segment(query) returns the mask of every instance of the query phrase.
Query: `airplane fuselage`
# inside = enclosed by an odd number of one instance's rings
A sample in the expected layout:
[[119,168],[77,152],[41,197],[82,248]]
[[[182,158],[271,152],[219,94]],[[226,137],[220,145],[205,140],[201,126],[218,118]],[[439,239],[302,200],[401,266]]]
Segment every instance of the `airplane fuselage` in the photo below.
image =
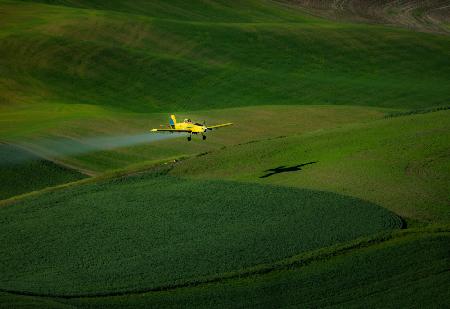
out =
[[181,123],[177,123],[171,126],[173,128],[179,130],[189,130],[193,133],[191,134],[199,134],[204,133],[207,131],[207,127],[205,125],[201,125],[193,123],[187,123],[183,122]]
[[232,125],[232,123],[228,123],[211,126],[206,126],[206,124],[202,124],[193,122],[189,119],[186,119],[182,122],[178,123],[176,120],[175,115],[170,115],[169,125],[167,129],[164,128],[158,129],[157,128],[151,129],[151,132],[160,132],[183,133],[188,133],[190,134],[187,138],[190,142],[192,138],[192,134],[196,135],[197,134],[201,134],[203,140],[207,139],[205,133],[209,130],[211,130],[226,126]]

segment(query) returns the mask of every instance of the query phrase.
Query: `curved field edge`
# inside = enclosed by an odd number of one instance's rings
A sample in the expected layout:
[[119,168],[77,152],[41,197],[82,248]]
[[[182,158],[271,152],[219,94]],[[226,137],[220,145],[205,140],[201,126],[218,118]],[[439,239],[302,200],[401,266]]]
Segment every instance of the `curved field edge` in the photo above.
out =
[[109,305],[121,306],[125,302],[134,306],[177,307],[234,307],[238,306],[249,307],[296,307],[315,308],[319,307],[392,308],[421,306],[426,307],[441,307],[447,303],[449,292],[447,288],[450,275],[448,271],[449,260],[448,251],[448,235],[439,234],[419,235],[385,242],[346,254],[335,256],[329,259],[316,261],[301,267],[294,267],[265,274],[227,280],[215,283],[167,291],[154,292],[141,295],[103,298],[85,298],[63,301],[68,304],[96,306]]
[[[4,273],[2,286],[41,293],[52,292],[69,295],[122,291],[188,282],[196,278],[214,276],[261,263],[269,263],[299,252],[305,252],[367,235],[401,227],[401,220],[388,210],[364,201],[331,193],[276,186],[213,181],[183,180],[172,177],[162,177],[150,173],[100,183],[45,196],[22,204],[3,208],[2,238],[8,250],[2,250],[2,260],[10,271]],[[14,227],[25,223],[20,232]],[[18,261],[18,256],[27,256],[24,260]],[[322,233],[313,233],[313,229],[320,229]],[[36,226],[40,226],[39,232],[34,231]],[[210,197],[211,192],[221,192]]]
[[[88,184],[111,180],[115,178],[130,176],[136,174],[150,172],[157,174],[165,174],[172,168],[181,161],[185,160],[192,156],[176,156],[158,160],[154,160],[142,162],[136,164],[132,164],[124,168],[113,170],[94,176],[81,179],[43,188],[43,189],[33,191],[20,194],[4,199],[0,200],[0,208],[7,206],[32,198],[37,198],[42,195],[47,193],[54,192]],[[200,156],[202,154],[197,154],[191,157]]]
[[[213,152],[199,160],[187,160],[172,170],[170,175],[188,175],[193,178],[208,179],[225,179],[237,181],[293,186],[337,193],[358,197],[392,210],[403,218],[428,222],[445,222],[449,219],[448,204],[448,184],[450,174],[449,155],[450,129],[449,110],[443,110],[430,113],[409,115],[382,119],[362,124],[354,124],[328,130],[312,132],[300,135],[292,135],[282,138],[228,147],[222,150]],[[282,166],[288,167],[308,162],[318,163],[302,167],[298,172],[281,173],[267,178],[261,178],[266,170]]]
[[27,192],[39,190],[43,188],[57,185],[63,183],[76,181],[88,177],[74,169],[62,165],[42,157],[34,153],[17,146],[0,142],[0,200],[9,198],[13,196],[22,194]]
[[[231,119],[235,122],[235,126],[216,132],[208,138],[208,143],[194,141],[186,148],[185,137],[110,149],[102,150],[101,146],[83,154],[71,153],[71,149],[77,149],[79,142],[82,150],[86,141],[83,136],[90,136],[123,139],[124,132],[134,137],[133,133],[147,131],[151,127],[167,122],[168,114],[129,114],[121,115],[117,112],[87,106],[74,106],[62,104],[53,104],[31,110],[22,110],[0,109],[0,122],[6,124],[7,132],[1,132],[5,128],[0,128],[0,140],[7,140],[9,144],[17,146],[50,160],[94,177],[91,181],[122,176],[157,165],[204,155],[234,145],[252,142],[257,142],[279,137],[327,129],[380,119],[389,112],[393,113],[398,110],[352,106],[266,106],[194,111],[188,114],[176,113],[181,119],[188,116],[194,119],[206,119],[207,123],[216,123],[225,122]],[[8,201],[0,201],[0,205],[12,202],[28,195],[24,193],[13,197]],[[246,123],[248,130],[242,131],[240,123]],[[46,128],[44,124],[50,124],[52,129]],[[81,110],[75,112],[75,107]],[[33,191],[32,195],[39,194]],[[13,127],[14,122],[18,125]],[[26,128],[31,128],[28,132]]]
[[219,276],[203,277],[179,284],[164,285],[150,289],[137,289],[125,291],[120,291],[112,293],[87,293],[76,295],[63,295],[55,293],[35,293],[28,291],[15,290],[1,288],[0,292],[16,295],[26,296],[45,297],[65,299],[96,298],[120,296],[130,296],[137,295],[141,296],[150,295],[154,292],[167,291],[173,291],[185,288],[192,288],[206,286],[210,284],[231,282],[242,279],[261,276],[279,271],[288,270],[305,267],[313,263],[331,260],[336,257],[349,255],[372,248],[376,248],[382,245],[390,245],[405,241],[436,236],[450,237],[450,225],[439,225],[435,224],[424,228],[417,228],[380,233],[369,237],[364,237],[345,243],[309,252],[284,259],[268,264],[262,264],[234,272],[223,273]]

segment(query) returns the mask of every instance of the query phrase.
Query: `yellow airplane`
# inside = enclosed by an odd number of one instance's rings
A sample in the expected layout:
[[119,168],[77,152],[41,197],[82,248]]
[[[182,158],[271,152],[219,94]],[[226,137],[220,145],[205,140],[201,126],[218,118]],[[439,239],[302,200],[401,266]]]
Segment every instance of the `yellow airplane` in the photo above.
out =
[[186,119],[181,123],[177,123],[175,116],[171,114],[168,129],[152,129],[151,132],[156,132],[187,133],[191,134],[187,138],[188,141],[191,141],[192,137],[192,134],[201,134],[203,140],[207,139],[205,133],[209,130],[217,129],[218,128],[232,125],[232,123],[227,123],[218,125],[210,126],[206,126],[206,124],[194,123],[190,119]]

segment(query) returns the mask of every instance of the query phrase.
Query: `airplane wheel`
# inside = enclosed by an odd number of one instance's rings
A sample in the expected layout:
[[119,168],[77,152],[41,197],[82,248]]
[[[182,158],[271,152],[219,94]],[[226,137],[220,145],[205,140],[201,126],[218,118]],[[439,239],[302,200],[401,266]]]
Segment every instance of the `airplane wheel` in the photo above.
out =
[[206,140],[206,135],[204,135],[202,136],[203,140]]
[[190,136],[188,136],[187,139],[189,141],[191,141],[192,137]]

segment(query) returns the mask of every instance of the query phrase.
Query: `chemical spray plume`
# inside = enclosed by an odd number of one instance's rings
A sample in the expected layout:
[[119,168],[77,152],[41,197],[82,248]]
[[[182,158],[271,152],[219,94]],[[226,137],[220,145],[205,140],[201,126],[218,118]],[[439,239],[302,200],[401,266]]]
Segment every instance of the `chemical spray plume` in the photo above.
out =
[[[56,158],[79,155],[100,151],[111,150],[122,147],[128,147],[137,145],[153,143],[159,141],[178,137],[181,136],[176,134],[150,133],[140,133],[136,134],[113,136],[104,136],[92,137],[81,139],[76,139],[57,137],[45,138],[32,142],[32,148],[36,149],[35,153],[41,153],[42,155]],[[4,144],[0,144],[0,154],[4,159],[0,164],[4,165],[16,164],[27,161],[40,158],[25,152],[21,151],[15,146]]]

